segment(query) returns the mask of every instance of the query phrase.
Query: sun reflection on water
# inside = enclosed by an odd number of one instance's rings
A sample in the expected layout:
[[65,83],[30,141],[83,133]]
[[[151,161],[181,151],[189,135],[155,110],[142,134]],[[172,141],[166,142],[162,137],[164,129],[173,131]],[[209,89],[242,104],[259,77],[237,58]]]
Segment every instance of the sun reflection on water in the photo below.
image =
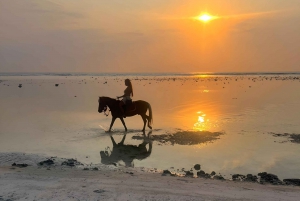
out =
[[199,131],[203,131],[208,129],[208,127],[209,119],[207,119],[206,114],[201,111],[197,112],[198,116],[198,120],[194,125],[193,129]]

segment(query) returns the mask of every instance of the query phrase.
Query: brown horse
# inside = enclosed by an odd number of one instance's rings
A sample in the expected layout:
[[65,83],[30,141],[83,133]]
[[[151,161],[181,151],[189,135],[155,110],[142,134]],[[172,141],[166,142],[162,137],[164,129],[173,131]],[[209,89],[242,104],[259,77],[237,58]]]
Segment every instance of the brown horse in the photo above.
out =
[[[144,123],[143,130],[144,132],[147,121],[148,119],[148,126],[151,130],[152,129],[151,125],[153,120],[152,113],[151,105],[147,102],[146,101],[138,100],[139,101],[134,101],[131,105],[126,111],[126,116],[128,117],[136,115],[140,115],[142,118]],[[110,109],[112,116],[112,120],[110,125],[109,132],[110,132],[116,118],[120,118],[121,121],[125,129],[127,132],[127,128],[124,121],[122,112],[120,107],[119,106],[119,100],[114,99],[107,97],[99,97],[99,101],[98,99],[99,104],[98,111],[99,113],[104,112],[106,112],[108,106],[109,110]],[[147,110],[149,110],[149,116],[147,115],[146,114]]]

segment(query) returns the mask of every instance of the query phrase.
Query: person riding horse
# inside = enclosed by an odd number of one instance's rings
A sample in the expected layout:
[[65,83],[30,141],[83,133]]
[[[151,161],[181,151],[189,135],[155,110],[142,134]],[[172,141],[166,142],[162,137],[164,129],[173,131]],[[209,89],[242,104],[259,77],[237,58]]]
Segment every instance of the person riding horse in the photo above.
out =
[[126,118],[126,113],[125,115],[126,109],[126,107],[130,106],[130,105],[132,102],[131,95],[133,98],[133,89],[131,81],[128,79],[125,80],[125,84],[127,87],[124,91],[124,95],[116,97],[119,99],[119,98],[123,98],[121,102],[120,100],[120,105],[119,105],[121,110],[123,114],[123,117]]
[[[127,128],[124,121],[125,113],[126,109],[128,110],[126,114],[127,117],[131,117],[136,115],[140,115],[142,118],[144,123],[143,128],[142,130],[145,131],[145,127],[147,122],[148,122],[148,126],[151,130],[152,128],[153,117],[151,105],[147,102],[142,100],[138,100],[134,101],[134,104],[132,101],[131,96],[133,96],[133,90],[131,82],[129,79],[125,79],[125,84],[127,87],[124,92],[124,95],[116,98],[123,98],[122,101],[116,100],[118,99],[103,96],[99,96],[98,103],[99,103],[98,107],[98,111],[99,113],[106,112],[108,108],[111,113],[112,117],[111,123],[108,132],[110,132],[116,119],[119,118],[121,121],[125,129],[127,132]],[[135,107],[133,108],[129,108],[131,104]],[[149,115],[146,115],[147,111],[149,111]],[[123,106],[126,106],[127,108],[123,108]],[[106,116],[108,116],[107,113]]]

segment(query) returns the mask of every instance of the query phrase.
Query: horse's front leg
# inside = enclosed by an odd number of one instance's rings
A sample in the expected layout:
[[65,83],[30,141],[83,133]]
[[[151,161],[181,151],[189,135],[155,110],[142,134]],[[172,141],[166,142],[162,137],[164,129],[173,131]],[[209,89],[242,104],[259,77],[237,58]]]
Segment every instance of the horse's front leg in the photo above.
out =
[[123,117],[120,117],[120,119],[125,129],[126,132],[127,130],[127,128],[125,123]]
[[116,118],[114,117],[112,117],[112,120],[110,125],[109,132],[110,132],[112,127],[114,123]]

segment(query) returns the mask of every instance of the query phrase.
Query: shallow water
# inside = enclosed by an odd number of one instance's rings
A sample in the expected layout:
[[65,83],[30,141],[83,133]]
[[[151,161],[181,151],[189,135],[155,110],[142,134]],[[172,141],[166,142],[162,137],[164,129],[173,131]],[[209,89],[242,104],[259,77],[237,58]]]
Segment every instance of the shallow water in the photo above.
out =
[[[0,91],[0,152],[18,152],[33,153],[70,158],[76,158],[80,161],[89,164],[116,162],[120,165],[166,169],[174,168],[174,170],[184,168],[189,169],[197,163],[201,164],[201,168],[207,172],[215,171],[227,177],[235,173],[245,174],[249,173],[256,174],[262,171],[266,171],[277,175],[282,179],[300,177],[299,169],[300,165],[300,144],[282,141],[288,141],[287,137],[274,137],[271,133],[291,133],[300,134],[300,126],[299,122],[300,112],[300,96],[299,92],[300,86],[298,75],[244,75],[169,76],[135,76],[126,76],[131,78],[134,88],[134,100],[146,100],[151,104],[154,116],[154,128],[151,135],[173,134],[181,131],[198,135],[201,131],[218,132],[224,133],[215,140],[211,141],[203,140],[201,144],[191,145],[183,145],[154,140],[150,137],[143,140],[142,125],[142,119],[138,116],[124,119],[129,130],[122,146],[116,147],[113,156],[107,159],[113,149],[112,139],[118,144],[124,136],[124,129],[120,121],[116,120],[112,134],[112,138],[106,131],[112,118],[98,113],[98,96],[105,96],[114,97],[122,95],[124,88],[124,76],[1,76]],[[150,132],[147,128],[145,136]],[[22,83],[21,89],[17,86]],[[102,150],[102,160],[100,155]]]

